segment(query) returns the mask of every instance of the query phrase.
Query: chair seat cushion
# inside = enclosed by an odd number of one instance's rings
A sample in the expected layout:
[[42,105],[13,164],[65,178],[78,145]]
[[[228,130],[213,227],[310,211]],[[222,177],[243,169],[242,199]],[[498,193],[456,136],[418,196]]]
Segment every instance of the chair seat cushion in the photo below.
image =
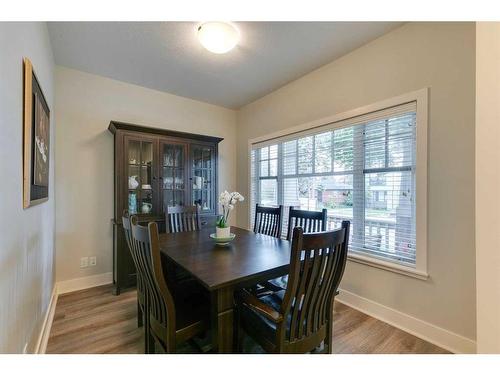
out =
[[[242,325],[246,330],[251,329],[252,331],[256,331],[259,336],[263,336],[267,340],[273,342],[275,341],[276,324],[242,303],[239,307],[240,309],[240,321]],[[265,295],[258,299],[272,307],[277,311],[279,311],[283,300],[285,291],[284,290]],[[286,319],[289,320],[290,316]]]
[[251,293],[258,297],[268,294],[278,292],[282,290],[286,290],[286,288],[288,281],[288,275],[280,277],[264,282],[258,284],[246,289]]
[[[286,290],[286,289],[288,282],[288,275],[284,275],[286,276],[279,277],[268,281],[269,284],[276,288]],[[337,290],[334,295],[337,296],[339,293],[339,291]]]
[[278,288],[281,289],[285,290],[287,286],[288,280],[288,275],[286,275],[268,281],[269,283]]

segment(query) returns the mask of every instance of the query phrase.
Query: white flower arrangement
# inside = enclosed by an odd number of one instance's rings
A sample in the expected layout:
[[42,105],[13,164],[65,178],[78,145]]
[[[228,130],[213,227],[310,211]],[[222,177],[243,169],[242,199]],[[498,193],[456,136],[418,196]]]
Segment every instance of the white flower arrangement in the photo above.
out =
[[220,194],[219,198],[219,202],[222,207],[222,214],[219,218],[216,225],[220,228],[224,228],[228,227],[228,222],[230,213],[234,208],[235,204],[238,202],[244,201],[244,197],[238,192],[233,192],[229,193],[228,191],[225,191]]

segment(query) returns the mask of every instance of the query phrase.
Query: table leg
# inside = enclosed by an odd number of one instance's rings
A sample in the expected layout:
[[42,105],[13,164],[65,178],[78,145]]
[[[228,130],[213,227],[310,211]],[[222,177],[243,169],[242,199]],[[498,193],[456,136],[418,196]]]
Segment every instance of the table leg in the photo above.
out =
[[211,319],[212,323],[212,337],[214,349],[217,348],[219,353],[231,353],[233,350],[233,334],[234,312],[234,291],[232,287],[226,287],[212,292],[212,315]]

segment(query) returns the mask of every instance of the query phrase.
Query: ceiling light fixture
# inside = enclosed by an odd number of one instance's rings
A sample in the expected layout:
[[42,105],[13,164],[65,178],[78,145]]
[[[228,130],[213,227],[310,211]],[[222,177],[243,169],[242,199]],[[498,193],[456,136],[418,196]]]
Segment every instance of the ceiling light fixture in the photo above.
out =
[[207,22],[200,25],[197,30],[197,35],[200,42],[207,50],[217,54],[223,54],[228,52],[235,47],[239,40],[239,32],[232,24],[224,22]]

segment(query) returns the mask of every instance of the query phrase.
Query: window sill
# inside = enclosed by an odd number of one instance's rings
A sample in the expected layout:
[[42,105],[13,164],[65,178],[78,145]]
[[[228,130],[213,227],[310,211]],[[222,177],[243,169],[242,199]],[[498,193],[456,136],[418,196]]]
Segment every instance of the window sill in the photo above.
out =
[[348,256],[348,260],[358,263],[374,267],[393,272],[397,273],[422,280],[426,280],[430,277],[426,272],[420,271],[416,269],[402,265],[397,264],[365,256],[355,253],[349,253]]

